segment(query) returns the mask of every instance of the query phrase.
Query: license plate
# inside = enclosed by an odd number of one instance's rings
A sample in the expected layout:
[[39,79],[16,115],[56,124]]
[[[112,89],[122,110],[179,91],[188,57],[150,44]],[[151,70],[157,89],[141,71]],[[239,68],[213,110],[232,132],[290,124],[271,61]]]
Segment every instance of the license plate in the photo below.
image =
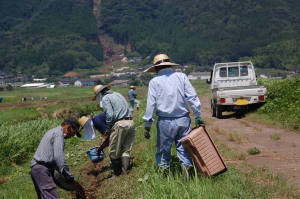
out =
[[236,104],[237,105],[248,105],[248,100],[246,99],[237,99]]

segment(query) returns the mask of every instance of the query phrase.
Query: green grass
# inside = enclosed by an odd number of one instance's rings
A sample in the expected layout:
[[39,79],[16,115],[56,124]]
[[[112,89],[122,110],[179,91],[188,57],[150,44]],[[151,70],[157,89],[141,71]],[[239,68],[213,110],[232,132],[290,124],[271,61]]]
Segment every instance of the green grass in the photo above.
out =
[[271,134],[270,135],[271,139],[276,140],[280,140],[281,138],[281,134],[279,132],[275,132]]
[[227,135],[229,141],[240,143],[243,143],[243,139],[240,133],[233,131],[234,132],[229,132]]

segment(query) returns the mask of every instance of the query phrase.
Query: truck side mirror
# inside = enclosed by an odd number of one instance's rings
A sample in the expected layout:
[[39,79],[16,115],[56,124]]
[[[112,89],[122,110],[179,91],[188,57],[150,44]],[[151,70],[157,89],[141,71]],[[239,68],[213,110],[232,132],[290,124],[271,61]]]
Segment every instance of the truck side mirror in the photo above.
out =
[[210,81],[212,80],[208,79],[205,81],[209,84],[212,82]]

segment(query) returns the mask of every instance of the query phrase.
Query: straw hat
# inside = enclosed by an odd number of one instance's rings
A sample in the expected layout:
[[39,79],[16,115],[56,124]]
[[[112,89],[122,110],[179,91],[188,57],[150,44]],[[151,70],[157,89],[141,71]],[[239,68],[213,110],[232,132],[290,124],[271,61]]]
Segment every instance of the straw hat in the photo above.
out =
[[93,115],[92,114],[89,118],[85,116],[83,116],[78,120],[80,121],[78,121],[81,126],[80,130],[79,128],[79,133],[83,128],[83,127],[86,123]]
[[93,91],[95,95],[92,99],[92,101],[95,101],[97,96],[99,92],[105,88],[108,88],[108,90],[111,86],[111,84],[107,85],[98,85],[94,87]]
[[130,89],[134,89],[132,90],[136,89],[134,86],[130,86],[129,90]]
[[154,58],[153,64],[155,64],[150,68],[145,70],[144,72],[156,72],[155,67],[158,66],[166,66],[168,65],[172,67],[176,66],[180,66],[180,65],[175,63],[171,63],[168,56],[164,54],[158,54],[160,55],[156,55]]

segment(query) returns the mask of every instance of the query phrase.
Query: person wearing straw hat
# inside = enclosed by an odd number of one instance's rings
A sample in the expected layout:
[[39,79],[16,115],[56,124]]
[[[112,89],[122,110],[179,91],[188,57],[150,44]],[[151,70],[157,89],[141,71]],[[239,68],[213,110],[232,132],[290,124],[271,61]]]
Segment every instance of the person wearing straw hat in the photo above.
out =
[[157,126],[157,143],[156,162],[159,168],[169,168],[171,165],[171,148],[174,141],[176,145],[177,155],[182,166],[183,175],[187,175],[186,171],[191,172],[193,167],[192,162],[185,150],[181,144],[181,140],[191,131],[191,120],[189,116],[190,112],[187,102],[188,101],[196,119],[195,122],[198,128],[202,123],[204,126],[204,122],[201,118],[201,104],[199,99],[195,90],[184,73],[174,72],[172,67],[180,65],[178,64],[170,62],[169,57],[164,54],[159,54],[154,57],[154,65],[143,72],[156,72],[158,75],[149,82],[146,113],[143,117],[145,124],[145,131],[144,129],[145,138],[150,139],[150,130],[151,124],[156,120],[153,116],[155,110],[158,117]]
[[122,172],[122,165],[124,169],[124,174],[126,175],[129,167],[130,161],[130,152],[132,148],[135,137],[135,128],[134,123],[132,119],[132,115],[126,100],[120,93],[114,92],[110,89],[111,85],[98,85],[93,88],[94,96],[92,100],[97,102],[103,109],[106,116],[107,131],[110,135],[109,140],[109,155],[112,165],[114,172],[114,176],[110,179],[114,179],[119,176]]
[[65,140],[73,137],[76,133],[77,137],[81,137],[79,130],[80,125],[76,118],[70,117],[65,119],[62,124],[57,127],[50,130],[45,133],[31,161],[31,169],[30,174],[35,187],[36,192],[39,198],[59,198],[53,178],[54,170],[58,171],[63,178],[69,183],[73,183],[74,178],[70,172],[69,167],[66,163],[64,153]]
[[134,108],[134,104],[137,104],[137,110],[139,110],[140,102],[137,100],[136,99],[137,93],[133,90],[137,89],[133,86],[132,85],[129,89],[128,96],[129,101],[131,105],[130,110],[132,112]]

